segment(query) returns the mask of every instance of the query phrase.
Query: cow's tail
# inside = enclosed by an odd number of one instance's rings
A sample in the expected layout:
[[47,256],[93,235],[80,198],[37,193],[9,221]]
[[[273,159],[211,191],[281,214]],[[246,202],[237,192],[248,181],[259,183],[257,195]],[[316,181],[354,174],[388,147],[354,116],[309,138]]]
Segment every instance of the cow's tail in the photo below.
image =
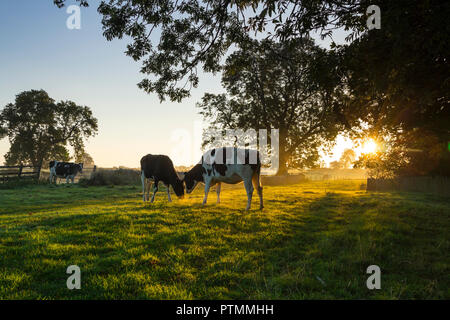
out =
[[264,207],[263,202],[263,188],[261,184],[261,163],[260,154],[258,150],[257,153],[257,158],[256,169],[252,178],[254,187],[256,188],[259,197],[260,203],[260,209],[261,211]]
[[257,151],[257,163],[256,172],[258,175],[259,177],[261,170],[261,164],[260,153],[261,152]]

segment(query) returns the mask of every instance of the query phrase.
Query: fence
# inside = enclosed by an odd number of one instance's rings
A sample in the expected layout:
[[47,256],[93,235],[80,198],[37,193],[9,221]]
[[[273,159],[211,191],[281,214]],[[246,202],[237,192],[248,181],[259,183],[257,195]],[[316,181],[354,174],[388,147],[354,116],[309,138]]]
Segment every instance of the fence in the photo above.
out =
[[367,178],[367,191],[402,191],[417,192],[430,193],[447,196],[450,196],[450,177],[404,177],[393,179],[381,179]]
[[35,167],[31,165],[21,165],[17,166],[0,166],[0,182],[3,183],[15,179],[38,179],[40,175],[41,167]]

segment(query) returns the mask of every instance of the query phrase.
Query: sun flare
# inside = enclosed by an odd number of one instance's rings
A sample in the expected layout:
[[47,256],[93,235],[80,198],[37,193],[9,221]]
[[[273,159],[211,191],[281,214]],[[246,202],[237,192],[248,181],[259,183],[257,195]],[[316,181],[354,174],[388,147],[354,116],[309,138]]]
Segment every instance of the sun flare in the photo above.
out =
[[375,153],[377,150],[377,146],[376,142],[372,139],[370,139],[363,143],[363,144],[361,148],[361,153],[366,154],[371,153]]

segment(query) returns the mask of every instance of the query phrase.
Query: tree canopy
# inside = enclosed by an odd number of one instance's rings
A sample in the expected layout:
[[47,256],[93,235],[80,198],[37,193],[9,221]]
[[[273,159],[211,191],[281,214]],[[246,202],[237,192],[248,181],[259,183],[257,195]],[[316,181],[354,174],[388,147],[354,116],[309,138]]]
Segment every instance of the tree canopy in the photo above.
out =
[[56,102],[43,90],[23,91],[17,95],[14,103],[7,104],[0,114],[0,128],[9,139],[11,145],[10,149],[5,155],[6,163],[12,165],[29,162],[35,166],[40,166],[48,159],[69,160],[70,156],[67,145],[73,146],[76,158],[84,153],[84,140],[89,137],[95,135],[97,131],[97,120],[88,106],[80,106],[71,101],[64,101]]
[[[433,1],[379,1],[382,14],[382,29],[368,32],[348,45],[337,48],[342,58],[340,65],[343,76],[342,81],[348,89],[348,100],[343,105],[342,112],[352,128],[367,128],[361,131],[354,130],[353,133],[372,136],[382,141],[386,147],[384,153],[393,152],[392,156],[380,155],[380,161],[391,161],[400,154],[404,160],[401,165],[402,170],[394,170],[399,174],[449,174],[450,165],[447,144],[450,139],[450,74],[449,57],[450,47],[447,39],[450,32],[450,26],[447,21],[447,17],[450,13],[450,6],[449,2]],[[384,168],[394,168],[390,164]]]
[[327,63],[330,58],[325,50],[315,46],[312,40],[293,40],[280,43],[269,40],[258,41],[250,40],[238,50],[231,54],[226,61],[222,77],[222,83],[228,94],[206,94],[198,105],[202,114],[212,125],[212,129],[218,130],[235,129],[266,129],[275,128],[279,129],[279,174],[285,174],[288,167],[309,167],[317,165],[319,148],[335,137],[341,127],[333,110],[333,106],[338,93],[332,71],[327,70]]
[[[190,95],[190,89],[198,85],[198,69],[202,68],[207,72],[219,72],[221,59],[232,45],[241,43],[243,35],[269,35],[281,40],[308,36],[310,31],[317,30],[325,37],[330,36],[332,30],[341,27],[351,30],[354,37],[365,28],[365,10],[371,3],[366,0],[326,0],[290,0],[286,1],[260,0],[233,1],[229,0],[159,0],[137,1],[110,0],[99,3],[98,11],[102,15],[103,33],[107,40],[128,36],[132,39],[125,54],[142,63],[141,73],[152,77],[145,77],[138,86],[147,92],[156,92],[161,100],[168,98],[178,101]],[[53,0],[58,7],[64,6],[66,0]],[[87,6],[89,1],[77,0],[82,6]]]

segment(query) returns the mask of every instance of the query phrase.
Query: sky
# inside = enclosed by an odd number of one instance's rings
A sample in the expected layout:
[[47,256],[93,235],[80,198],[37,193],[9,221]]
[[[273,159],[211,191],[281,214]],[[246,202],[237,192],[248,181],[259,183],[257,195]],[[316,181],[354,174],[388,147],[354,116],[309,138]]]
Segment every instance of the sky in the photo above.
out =
[[[127,39],[108,41],[102,36],[101,16],[96,12],[98,1],[91,1],[91,7],[81,9],[81,29],[67,29],[66,22],[70,15],[65,8],[59,9],[54,5],[52,0],[1,0],[0,5],[0,110],[8,103],[14,102],[15,96],[22,91],[43,89],[56,101],[71,100],[80,105],[88,105],[99,122],[98,134],[87,141],[86,150],[94,159],[95,163],[101,167],[125,166],[134,168],[139,167],[139,159],[146,154],[168,154],[176,165],[190,165],[199,160],[201,153],[201,142],[196,132],[203,122],[195,105],[201,98],[205,92],[216,93],[225,92],[220,83],[220,74],[201,74],[198,88],[192,89],[190,98],[185,99],[180,103],[168,101],[161,103],[155,94],[148,94],[138,88],[137,84],[144,77],[139,72],[140,64],[124,54]],[[9,141],[3,138],[0,142],[0,164],[4,161],[3,155],[9,150]],[[335,150],[335,155],[324,159],[327,164],[339,156],[341,147]],[[318,40],[324,47],[329,43]],[[338,40],[343,38],[345,34],[338,34]],[[68,6],[76,2],[68,0]]]

